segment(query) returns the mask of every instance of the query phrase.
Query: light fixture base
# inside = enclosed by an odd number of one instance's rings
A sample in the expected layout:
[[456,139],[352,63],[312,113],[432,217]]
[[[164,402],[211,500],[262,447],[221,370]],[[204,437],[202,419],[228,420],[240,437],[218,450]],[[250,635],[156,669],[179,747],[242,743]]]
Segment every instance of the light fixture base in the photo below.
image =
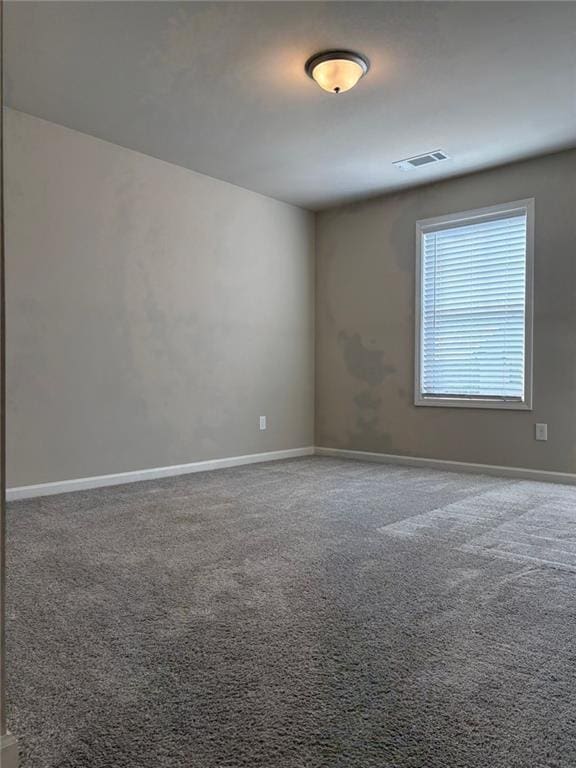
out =
[[370,65],[368,58],[356,52],[348,50],[344,50],[334,49],[315,54],[308,59],[305,65],[306,74],[313,80],[313,71],[316,66],[326,61],[335,60],[346,60],[355,62],[362,68],[364,76],[369,71]]

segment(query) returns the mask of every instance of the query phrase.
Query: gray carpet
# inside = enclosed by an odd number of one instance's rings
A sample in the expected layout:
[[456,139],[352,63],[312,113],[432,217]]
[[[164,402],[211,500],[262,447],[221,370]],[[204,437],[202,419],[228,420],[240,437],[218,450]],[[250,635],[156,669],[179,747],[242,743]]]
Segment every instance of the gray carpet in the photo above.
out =
[[13,503],[9,519],[9,668],[10,726],[21,737],[24,768],[457,768],[574,768],[576,764],[576,488],[313,457]]

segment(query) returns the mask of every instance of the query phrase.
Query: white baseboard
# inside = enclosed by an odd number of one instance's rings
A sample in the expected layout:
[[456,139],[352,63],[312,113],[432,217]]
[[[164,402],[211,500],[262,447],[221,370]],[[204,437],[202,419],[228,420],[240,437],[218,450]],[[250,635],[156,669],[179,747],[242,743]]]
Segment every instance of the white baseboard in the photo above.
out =
[[3,768],[17,768],[18,764],[18,744],[16,738],[8,732],[0,736],[0,765]]
[[155,468],[112,474],[25,486],[8,488],[6,492],[7,501],[14,501],[24,499],[129,483],[220,469],[256,463],[313,455],[315,449],[311,446],[299,448],[282,450],[262,453],[193,462],[186,464]]
[[8,488],[6,494],[7,500],[11,501],[142,481],[270,461],[313,455],[325,456],[391,464],[489,475],[536,481],[576,485],[576,474],[551,471],[444,460],[334,448],[308,446],[300,448],[193,462],[186,464],[148,469],[18,487]]
[[483,474],[542,482],[552,482],[572,485],[576,484],[576,474],[551,471],[454,461],[361,451],[321,447],[315,447],[315,455],[400,465],[479,474]]

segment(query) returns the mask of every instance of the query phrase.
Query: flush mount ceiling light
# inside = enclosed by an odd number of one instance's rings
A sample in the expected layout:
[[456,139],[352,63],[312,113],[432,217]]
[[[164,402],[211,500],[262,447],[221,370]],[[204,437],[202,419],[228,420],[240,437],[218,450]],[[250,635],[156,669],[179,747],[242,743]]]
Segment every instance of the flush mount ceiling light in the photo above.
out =
[[305,68],[306,73],[325,91],[337,94],[342,93],[354,87],[361,78],[368,72],[369,62],[365,57],[355,52],[340,50],[333,50],[313,55],[306,63]]

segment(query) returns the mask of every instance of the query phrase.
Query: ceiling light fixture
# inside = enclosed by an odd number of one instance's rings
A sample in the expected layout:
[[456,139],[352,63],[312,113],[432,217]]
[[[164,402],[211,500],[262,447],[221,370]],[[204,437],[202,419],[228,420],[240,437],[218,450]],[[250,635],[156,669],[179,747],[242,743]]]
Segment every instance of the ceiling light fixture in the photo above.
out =
[[305,68],[306,73],[325,91],[337,94],[350,90],[369,71],[369,62],[365,57],[355,52],[342,50],[333,50],[313,55],[306,63]]

